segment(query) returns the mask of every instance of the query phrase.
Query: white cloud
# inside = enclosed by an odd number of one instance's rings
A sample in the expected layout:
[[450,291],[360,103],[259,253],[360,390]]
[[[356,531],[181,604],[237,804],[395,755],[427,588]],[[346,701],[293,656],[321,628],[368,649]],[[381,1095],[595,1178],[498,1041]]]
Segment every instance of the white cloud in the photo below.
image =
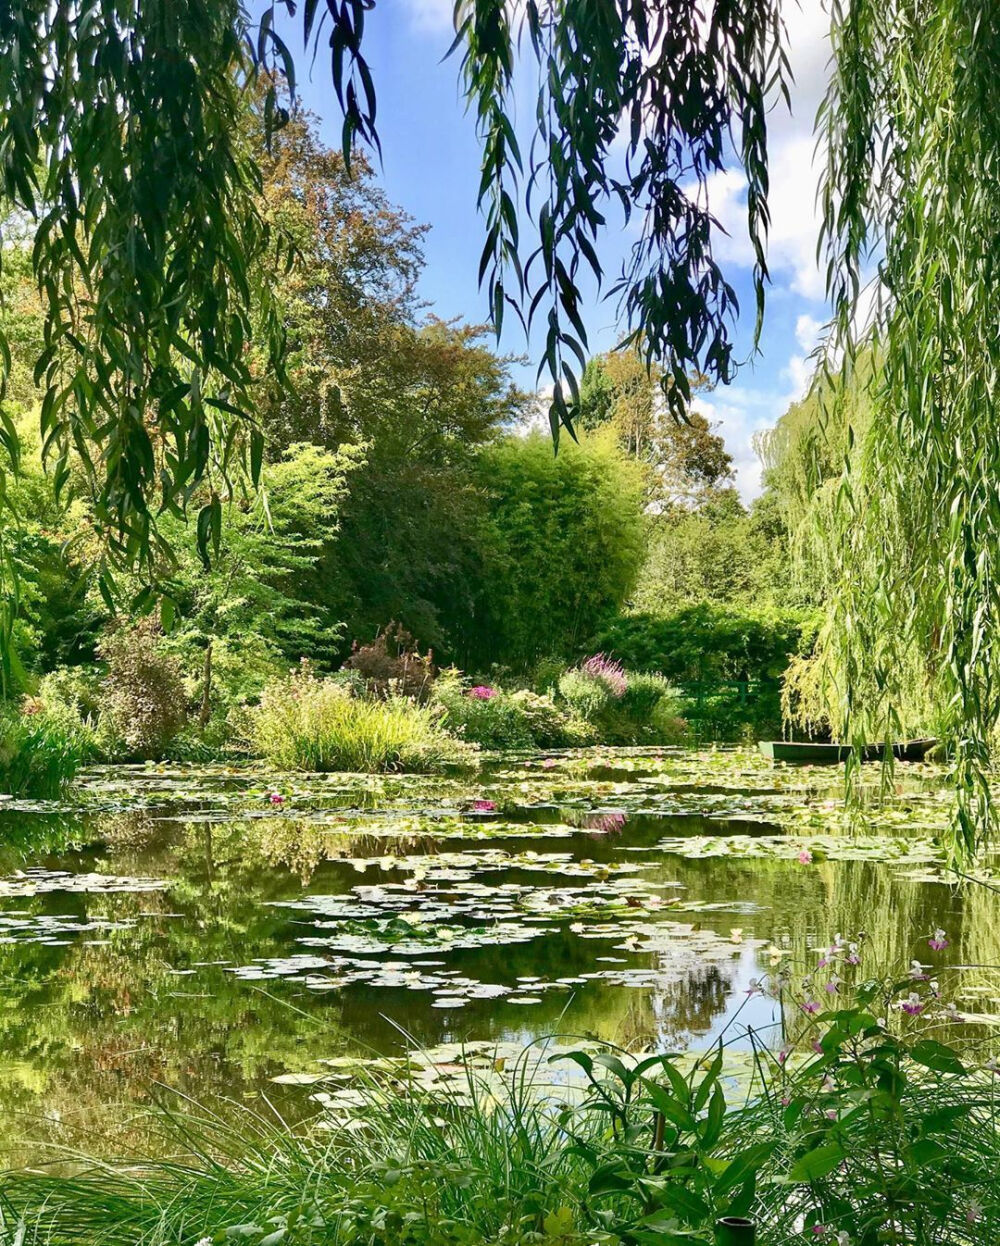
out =
[[[824,298],[824,279],[815,257],[820,217],[817,199],[821,161],[815,157],[814,119],[827,82],[829,51],[829,17],[823,10],[821,0],[786,0],[784,12],[788,33],[789,56],[795,80],[791,92],[791,112],[781,103],[770,113],[768,137],[770,185],[768,198],[771,215],[767,254],[775,282],[812,301]],[[718,240],[717,255],[722,261],[744,266],[753,264],[753,254],[746,231],[746,183],[740,171],[728,170],[712,176],[708,188],[708,205],[729,235]]]
[[453,31],[453,15],[454,7],[453,0],[405,0],[405,6],[409,11],[412,25],[419,30],[435,32]]

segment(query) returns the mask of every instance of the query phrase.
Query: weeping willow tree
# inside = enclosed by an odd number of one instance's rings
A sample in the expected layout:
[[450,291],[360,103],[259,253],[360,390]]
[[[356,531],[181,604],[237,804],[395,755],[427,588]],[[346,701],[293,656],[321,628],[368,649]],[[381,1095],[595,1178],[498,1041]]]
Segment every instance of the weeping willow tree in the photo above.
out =
[[864,428],[852,427],[846,468],[833,487],[833,503],[821,517],[831,560],[830,624],[824,637],[831,715],[849,739],[898,738],[908,727],[909,706],[932,704],[938,727],[953,749],[956,790],[955,845],[959,853],[972,852],[995,820],[989,785],[991,746],[1000,713],[1000,427],[996,407],[1000,389],[1000,5],[985,0],[832,0],[834,72],[819,120],[827,151],[823,233],[833,307],[831,350],[849,386],[861,342],[879,363],[866,385],[871,414]]

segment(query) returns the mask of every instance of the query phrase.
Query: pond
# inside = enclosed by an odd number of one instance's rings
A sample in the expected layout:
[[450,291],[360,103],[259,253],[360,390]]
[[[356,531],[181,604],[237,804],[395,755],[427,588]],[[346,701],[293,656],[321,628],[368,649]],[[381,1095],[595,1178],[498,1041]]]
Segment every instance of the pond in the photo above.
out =
[[7,802],[0,810],[0,1110],[19,1125],[5,1139],[7,1158],[21,1162],[41,1136],[106,1152],[137,1143],[143,1105],[177,1091],[205,1104],[270,1100],[291,1119],[310,1111],[309,1080],[341,1061],[478,1039],[521,1045],[558,1032],[665,1050],[694,1048],[778,1023],[773,1002],[752,992],[752,980],[785,955],[805,961],[835,937],[865,931],[874,955],[887,965],[927,954],[927,934],[946,928],[955,961],[980,967],[948,986],[970,1025],[988,1028],[1000,1001],[1000,895],[983,886],[955,887],[934,838],[947,823],[948,795],[934,767],[898,767],[888,799],[846,823],[840,770],[775,767],[747,751],[599,750],[489,760],[475,777],[289,776],[249,768],[148,766],[93,770],[71,800],[49,805]]

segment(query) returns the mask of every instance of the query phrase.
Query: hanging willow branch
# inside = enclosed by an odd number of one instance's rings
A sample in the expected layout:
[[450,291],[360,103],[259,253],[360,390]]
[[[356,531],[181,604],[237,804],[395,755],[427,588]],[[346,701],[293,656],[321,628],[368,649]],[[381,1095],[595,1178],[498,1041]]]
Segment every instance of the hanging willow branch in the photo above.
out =
[[[747,225],[755,256],[754,279],[759,330],[767,276],[765,242],[769,218],[767,205],[766,112],[790,81],[778,0],[526,0],[520,7],[501,0],[458,0],[456,46],[464,46],[463,77],[478,121],[483,153],[480,199],[488,227],[479,276],[487,281],[493,318],[499,330],[507,304],[524,320],[542,319],[547,330],[539,374],[547,372],[554,388],[550,416],[554,438],[562,425],[570,430],[588,341],[582,315],[581,274],[600,285],[605,276],[599,253],[611,211],[640,225],[630,258],[612,288],[634,344],[665,370],[667,400],[682,413],[690,400],[689,376],[700,373],[715,382],[728,382],[735,371],[730,326],[737,307],[736,295],[711,254],[716,229],[706,191],[712,174],[738,162],[747,177]],[[539,69],[535,122],[524,157],[515,128],[513,103],[520,49],[530,49]],[[527,245],[519,232],[522,205],[534,232]]]
[[820,118],[828,148],[824,232],[835,315],[833,345],[847,348],[848,366],[859,336],[856,323],[865,278],[875,273],[878,293],[868,335],[880,364],[871,390],[872,415],[865,438],[853,448],[840,489],[833,540],[840,562],[830,636],[846,727],[852,738],[897,736],[921,681],[953,753],[957,799],[954,843],[958,853],[971,853],[994,821],[988,774],[1000,709],[1000,440],[996,416],[1000,373],[1000,5],[985,0],[833,0],[835,74]]

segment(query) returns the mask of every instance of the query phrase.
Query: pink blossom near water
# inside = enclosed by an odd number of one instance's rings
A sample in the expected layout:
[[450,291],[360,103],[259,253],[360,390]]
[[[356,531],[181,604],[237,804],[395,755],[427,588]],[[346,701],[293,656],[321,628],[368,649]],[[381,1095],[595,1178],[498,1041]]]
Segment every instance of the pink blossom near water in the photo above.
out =
[[627,689],[627,676],[622,664],[599,652],[588,659],[581,665],[581,671],[590,677],[603,683],[613,697],[619,699],[624,696]]
[[483,685],[478,685],[469,689],[466,694],[470,698],[483,701],[491,699],[497,695],[497,690],[489,686]]
[[474,810],[488,812],[495,811],[497,806],[494,801],[487,799],[475,799],[472,806]]

